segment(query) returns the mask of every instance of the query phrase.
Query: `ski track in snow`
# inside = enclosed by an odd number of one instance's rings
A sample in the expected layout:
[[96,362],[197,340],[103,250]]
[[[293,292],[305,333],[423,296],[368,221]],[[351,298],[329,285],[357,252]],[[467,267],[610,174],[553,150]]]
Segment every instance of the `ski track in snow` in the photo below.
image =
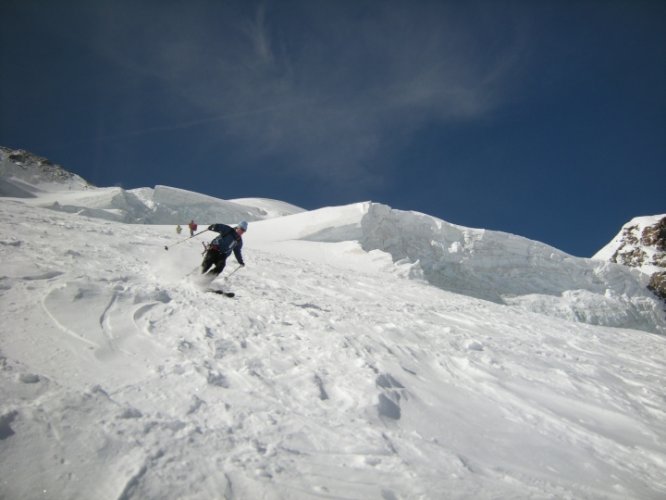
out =
[[[662,335],[574,323],[444,291],[370,268],[364,271],[292,256],[264,245],[244,247],[247,267],[214,284],[237,293],[234,299],[203,292],[190,273],[201,260],[199,239],[164,250],[175,238],[171,227],[129,226],[1,202],[0,293],[3,327],[0,337],[0,498],[138,498],[339,498],[343,499],[536,498],[664,498],[666,494],[666,342]],[[236,267],[231,257],[225,275]]]

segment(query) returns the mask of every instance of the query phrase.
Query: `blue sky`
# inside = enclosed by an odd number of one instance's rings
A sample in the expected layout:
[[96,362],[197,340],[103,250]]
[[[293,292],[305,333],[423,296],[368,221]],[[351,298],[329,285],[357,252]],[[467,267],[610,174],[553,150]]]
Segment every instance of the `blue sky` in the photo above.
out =
[[608,242],[631,217],[666,213],[666,1],[418,1],[309,0],[251,1],[65,1],[3,0],[0,4],[0,145],[25,149],[48,158],[100,186],[144,187],[165,184],[224,198],[269,197],[311,208],[371,200],[400,209],[421,211],[456,224],[505,231],[542,241],[575,255],[590,256]]

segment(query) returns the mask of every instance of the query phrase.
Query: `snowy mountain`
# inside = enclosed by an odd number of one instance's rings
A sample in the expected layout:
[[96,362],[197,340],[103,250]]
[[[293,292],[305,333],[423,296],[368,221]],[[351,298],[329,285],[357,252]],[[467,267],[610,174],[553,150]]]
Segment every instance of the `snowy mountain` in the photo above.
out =
[[35,155],[23,150],[15,150],[0,145],[0,196],[6,197],[33,198],[40,194],[53,190],[59,191],[88,189],[92,187],[87,181],[44,158]]
[[603,248],[592,258],[617,263],[636,268],[650,277],[649,289],[666,301],[666,214],[653,216],[638,217],[625,224],[617,235]]
[[118,187],[96,188],[81,178],[46,160],[24,151],[1,147],[0,152],[0,196],[30,198],[33,205],[46,207],[55,210],[125,223],[160,224],[187,224],[190,220],[201,221],[230,221],[243,219],[252,221],[298,213],[304,209],[284,202],[254,198],[234,200],[224,200],[185,190],[164,186],[126,190]]
[[[199,284],[200,245],[215,235],[208,232],[189,240],[175,234],[174,226],[118,222],[108,199],[112,188],[72,187],[30,191],[34,196],[0,198],[0,472],[0,498],[139,499],[315,499],[567,498],[656,499],[666,496],[666,401],[663,390],[666,369],[666,320],[661,302],[645,289],[648,275],[619,264],[572,257],[546,245],[509,234],[457,226],[429,216],[369,202],[296,213],[292,205],[270,200],[216,200],[173,188],[132,190],[139,203],[150,209],[153,202],[182,216],[196,204],[207,217],[197,217],[199,223],[236,222],[237,210],[254,210],[264,218],[250,223],[243,250],[246,266],[238,270],[233,259],[212,286],[237,293],[233,299],[207,292]],[[85,207],[86,211],[52,210],[56,198],[62,206]],[[215,209],[229,218],[211,218]]]

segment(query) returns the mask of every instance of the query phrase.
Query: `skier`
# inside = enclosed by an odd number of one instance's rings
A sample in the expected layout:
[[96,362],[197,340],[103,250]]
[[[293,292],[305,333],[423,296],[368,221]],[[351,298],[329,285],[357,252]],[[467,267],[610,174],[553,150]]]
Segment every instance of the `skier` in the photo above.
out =
[[198,226],[197,225],[192,219],[188,225],[190,232],[191,237],[193,237],[195,232],[196,232]]
[[180,235],[182,231],[182,227],[178,224],[176,228],[176,231],[178,235]]
[[220,233],[208,246],[202,263],[202,274],[212,275],[213,279],[219,275],[225,267],[227,258],[233,253],[240,266],[245,267],[241,252],[243,243],[242,236],[247,230],[249,224],[245,221],[241,221],[235,228],[224,224],[214,224],[209,226],[208,230]]

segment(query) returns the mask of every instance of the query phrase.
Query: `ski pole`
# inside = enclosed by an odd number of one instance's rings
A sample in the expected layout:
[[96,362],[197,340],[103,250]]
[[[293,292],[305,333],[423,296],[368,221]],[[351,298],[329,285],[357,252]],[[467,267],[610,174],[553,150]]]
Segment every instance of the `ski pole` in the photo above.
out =
[[[178,241],[170,246],[174,246],[184,242],[201,234],[208,231],[208,229],[206,229],[204,230],[199,232],[189,237],[179,241]],[[169,251],[169,248],[166,244],[165,246],[165,250]]]
[[228,275],[223,279],[226,280],[232,275],[243,267],[243,266],[240,265],[235,269]]

